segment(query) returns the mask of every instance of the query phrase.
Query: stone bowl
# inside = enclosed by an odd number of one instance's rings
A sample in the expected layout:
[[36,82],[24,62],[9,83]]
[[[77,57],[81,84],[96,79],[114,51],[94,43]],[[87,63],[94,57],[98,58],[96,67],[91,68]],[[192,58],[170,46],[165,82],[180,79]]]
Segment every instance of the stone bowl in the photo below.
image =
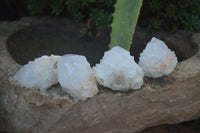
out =
[[200,53],[199,49],[200,43],[200,34],[181,31],[175,34],[171,34],[160,31],[149,31],[141,28],[137,28],[130,52],[134,55],[136,61],[138,62],[139,54],[144,48],[147,42],[154,36],[166,42],[169,48],[175,51],[178,57],[179,62],[172,74],[161,78],[153,79],[145,77],[144,84],[140,90],[123,92],[113,91],[107,88],[98,85],[99,91],[97,95],[84,101],[75,102],[69,95],[63,92],[59,84],[55,85],[48,89],[46,93],[41,93],[37,90],[33,88],[27,88],[22,85],[13,79],[13,76],[20,67],[28,62],[28,61],[40,56],[54,54],[61,55],[70,53],[85,55],[92,66],[99,62],[102,57],[104,52],[108,49],[109,37],[110,31],[102,31],[97,33],[95,37],[85,37],[81,38],[79,32],[84,26],[84,24],[74,24],[71,20],[44,17],[46,18],[24,18],[18,21],[8,22],[0,22],[0,131],[26,133],[34,132],[41,133],[47,132],[52,133],[64,133],[68,132],[79,133],[94,133],[92,132],[100,133],[104,132],[113,133],[124,132],[129,133],[138,132],[146,128],[158,125],[167,124],[175,124],[200,117]]

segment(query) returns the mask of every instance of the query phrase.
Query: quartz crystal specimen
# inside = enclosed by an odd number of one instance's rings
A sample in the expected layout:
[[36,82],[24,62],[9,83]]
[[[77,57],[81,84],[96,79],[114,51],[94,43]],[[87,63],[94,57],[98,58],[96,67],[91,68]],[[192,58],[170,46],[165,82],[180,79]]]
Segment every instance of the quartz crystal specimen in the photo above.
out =
[[142,69],[135,63],[134,58],[134,57],[130,55],[130,52],[118,46],[114,46],[111,50],[105,52],[103,57],[100,61],[100,64],[96,64],[96,65],[93,69],[95,76],[97,79],[98,83],[113,90],[124,91],[126,91],[130,89],[134,89],[134,90],[138,89],[142,86],[143,82],[143,79],[144,75]]
[[154,37],[153,37],[150,42],[149,41],[146,47],[140,55],[139,62],[139,64],[142,68],[145,75],[146,76],[155,78],[170,74],[174,69],[175,68],[178,61],[177,62],[177,58],[174,52],[175,51],[171,51],[164,42]]
[[57,63],[60,57],[61,56],[50,55],[52,56],[43,56],[39,58],[37,58],[33,61],[29,61],[29,63],[25,65],[14,75],[14,79],[18,81],[28,88],[33,88],[40,89],[41,92],[43,92],[48,88],[54,84],[58,83],[57,74]]
[[75,100],[76,101],[81,100],[85,100],[89,97],[93,97],[98,91],[97,85],[96,84],[96,80],[93,75],[90,65],[85,57],[85,56],[69,54],[62,56],[58,63],[58,68],[57,72],[58,78],[59,83],[60,83],[63,90],[70,94]]

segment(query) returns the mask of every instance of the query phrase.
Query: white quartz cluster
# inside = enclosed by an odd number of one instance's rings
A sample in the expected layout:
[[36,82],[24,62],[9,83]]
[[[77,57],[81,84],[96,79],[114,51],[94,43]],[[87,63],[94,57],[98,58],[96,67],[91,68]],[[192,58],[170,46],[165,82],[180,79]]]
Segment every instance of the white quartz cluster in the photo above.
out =
[[89,97],[93,97],[98,91],[96,83],[96,80],[93,75],[90,65],[85,57],[86,56],[67,54],[69,55],[66,55],[62,56],[58,63],[58,69],[57,71],[59,83],[60,83],[64,90],[65,91],[69,93],[76,100],[80,100],[78,99],[84,100],[88,98]]
[[76,101],[81,100],[85,100],[89,97],[93,97],[98,91],[96,80],[98,81],[98,83],[113,90],[124,91],[131,89],[135,90],[141,88],[143,81],[144,74],[149,77],[153,77],[155,78],[170,74],[173,70],[177,63],[177,59],[175,53],[170,50],[165,44],[165,43],[156,38],[152,38],[152,39],[147,45],[143,52],[140,55],[139,65],[135,64],[134,57],[130,55],[130,52],[118,46],[113,47],[112,49],[105,52],[103,57],[100,61],[100,64],[97,64],[91,69],[90,65],[85,57],[85,56],[69,54],[62,56],[63,57],[53,55],[49,56],[43,56],[32,61],[25,65],[15,74],[14,78],[21,83],[27,87],[39,89],[43,92],[48,88],[54,84],[59,82],[64,91],[70,94]]
[[25,86],[31,88],[41,89],[39,90],[42,92],[43,92],[48,88],[54,84],[55,84],[58,82],[57,75],[57,66],[56,66],[60,56],[50,55],[52,56],[43,56],[39,58],[37,58],[33,61],[29,61],[29,63],[25,65],[15,74],[14,78]]
[[65,91],[71,95],[76,101],[79,100],[85,100],[89,97],[93,97],[98,91],[97,85],[96,83],[96,79],[93,75],[92,70],[89,63],[87,61],[85,57],[80,55],[73,55],[69,54],[61,57],[52,55],[50,56],[43,56],[39,58],[37,58],[33,61],[29,61],[29,63],[25,65],[15,74],[14,78],[25,86],[29,88],[34,88],[38,89],[42,92],[46,91],[50,86],[59,82],[64,91]]
[[139,62],[139,64],[142,68],[144,72],[145,76],[151,77],[155,78],[170,74],[174,69],[177,63],[177,58],[174,52],[170,50],[164,42],[154,37],[153,37],[151,41],[148,43],[146,47],[140,55]]
[[96,65],[93,69],[95,76],[97,79],[98,83],[104,86],[111,88],[112,90],[125,91],[129,90],[130,89],[138,89],[142,86],[143,82],[143,72],[141,68],[135,63],[134,58],[134,57],[130,55],[130,52],[118,46],[115,46],[110,50],[104,53],[104,57],[101,59],[100,64],[96,64]]

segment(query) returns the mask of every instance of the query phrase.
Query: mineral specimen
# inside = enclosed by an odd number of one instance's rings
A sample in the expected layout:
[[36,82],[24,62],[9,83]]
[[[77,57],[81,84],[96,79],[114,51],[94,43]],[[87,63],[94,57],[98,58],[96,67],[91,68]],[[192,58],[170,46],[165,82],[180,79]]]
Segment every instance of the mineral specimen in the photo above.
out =
[[139,64],[142,68],[144,72],[145,76],[151,77],[155,78],[170,74],[174,69],[175,68],[178,61],[177,62],[177,58],[174,52],[170,50],[164,42],[154,37],[153,37],[146,47],[140,55],[139,62]]
[[29,63],[25,65],[14,75],[14,79],[18,81],[28,88],[33,88],[40,89],[41,92],[43,92],[52,85],[57,83],[58,82],[57,77],[57,63],[60,57],[61,56],[50,55],[52,56],[43,56],[39,58],[37,58],[33,61],[29,61]]
[[65,91],[71,95],[75,100],[76,101],[81,100],[85,100],[89,97],[93,97],[98,91],[97,85],[96,84],[96,80],[93,75],[90,65],[87,60],[84,56],[78,55],[67,54],[67,55],[62,56],[58,63],[58,71],[57,69],[58,80],[62,87],[64,91]]
[[130,52],[118,46],[116,46],[111,49],[112,50],[107,51],[104,53],[104,57],[101,59],[100,64],[96,64],[96,65],[93,69],[95,76],[97,79],[98,83],[106,87],[108,87],[112,89],[112,90],[125,91],[129,90],[130,89],[134,89],[134,90],[138,89],[142,86],[143,82],[143,77],[144,77],[142,69],[135,63],[134,58],[134,57],[130,55]]

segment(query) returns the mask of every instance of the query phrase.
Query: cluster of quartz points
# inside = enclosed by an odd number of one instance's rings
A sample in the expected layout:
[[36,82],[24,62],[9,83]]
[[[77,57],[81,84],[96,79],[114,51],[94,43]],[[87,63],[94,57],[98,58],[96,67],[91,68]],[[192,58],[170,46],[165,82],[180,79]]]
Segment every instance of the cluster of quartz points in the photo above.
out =
[[98,65],[97,63],[92,69],[85,56],[79,55],[68,54],[63,56],[43,56],[32,61],[25,65],[15,74],[14,78],[25,86],[30,88],[34,88],[39,89],[43,92],[47,90],[51,86],[59,82],[64,91],[68,93],[76,100],[85,100],[90,97],[93,97],[98,91],[96,80],[97,80],[99,84],[114,90],[122,91],[126,91],[132,89],[140,89],[143,83],[143,77],[146,76],[155,78],[170,74],[173,70],[177,63],[177,59],[175,53],[168,48],[165,43],[156,38],[152,38],[152,40],[148,43],[146,47],[140,55],[139,65],[134,61],[134,57],[130,55],[130,52],[118,46],[112,48],[112,49],[105,52],[103,57]]

